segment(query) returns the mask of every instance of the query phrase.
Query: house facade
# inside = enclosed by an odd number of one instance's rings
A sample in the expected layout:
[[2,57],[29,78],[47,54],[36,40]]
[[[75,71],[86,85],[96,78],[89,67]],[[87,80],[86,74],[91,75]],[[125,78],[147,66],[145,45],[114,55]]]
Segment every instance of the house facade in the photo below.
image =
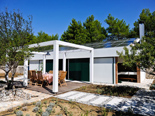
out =
[[[93,83],[100,83],[117,84],[118,82],[125,81],[130,81],[140,83],[145,79],[145,72],[144,72],[136,67],[136,66],[131,69],[132,68],[124,67],[122,64],[122,59],[120,59],[116,51],[120,51],[119,52],[123,51],[123,47],[125,46],[129,48],[130,48],[130,44],[132,44],[138,39],[134,38],[130,38],[132,39],[129,39],[113,41],[102,42],[89,44],[85,45],[94,48],[94,56],[93,67],[94,71],[93,78]],[[80,81],[91,82],[90,79],[90,51],[78,49],[67,49],[64,47],[60,47],[59,56],[59,64],[58,68],[59,70],[63,70],[63,64],[64,60],[63,58],[65,53],[66,70],[67,72],[66,80],[75,80]],[[35,54],[34,56],[29,59],[29,70],[42,70],[43,66],[43,57],[45,57],[41,54]],[[53,70],[53,62],[54,54],[52,50],[48,50],[49,54],[50,55],[46,55],[46,66],[45,72],[48,72],[49,70]],[[48,51],[43,51],[46,52]]]

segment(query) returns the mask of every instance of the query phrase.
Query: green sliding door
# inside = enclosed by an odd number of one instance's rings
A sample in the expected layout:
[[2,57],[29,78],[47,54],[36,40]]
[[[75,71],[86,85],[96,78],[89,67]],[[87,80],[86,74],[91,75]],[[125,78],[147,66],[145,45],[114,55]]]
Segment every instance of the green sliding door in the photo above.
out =
[[89,59],[69,59],[69,79],[72,80],[87,81],[89,81]]
[[[48,71],[53,70],[53,60],[46,60],[46,72],[50,72]],[[59,70],[60,70],[64,69],[61,67],[63,66],[62,61],[63,63],[62,59],[59,59]]]

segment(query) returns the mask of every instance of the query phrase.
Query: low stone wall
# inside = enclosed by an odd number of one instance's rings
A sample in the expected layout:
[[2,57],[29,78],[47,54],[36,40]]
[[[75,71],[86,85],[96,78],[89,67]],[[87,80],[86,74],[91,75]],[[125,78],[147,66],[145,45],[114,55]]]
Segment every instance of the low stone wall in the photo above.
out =
[[17,68],[16,73],[22,73],[23,75],[24,71],[24,66],[23,65],[19,65]]
[[[19,65],[17,68],[16,73],[23,74],[24,72],[24,66],[23,65]],[[6,73],[1,69],[0,69],[0,73]]]
[[153,75],[147,74],[146,72],[146,79],[155,79],[155,76]]
[[[149,75],[151,74],[146,73],[146,79],[155,79],[155,76],[153,75]],[[149,72],[154,71],[151,69],[146,70]]]

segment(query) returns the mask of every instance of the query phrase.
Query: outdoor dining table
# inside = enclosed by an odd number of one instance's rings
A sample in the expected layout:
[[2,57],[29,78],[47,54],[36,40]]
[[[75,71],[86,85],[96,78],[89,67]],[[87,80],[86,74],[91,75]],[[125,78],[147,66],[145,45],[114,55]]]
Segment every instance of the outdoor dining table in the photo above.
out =
[[50,74],[46,73],[48,74],[43,74],[43,79],[48,81],[49,85],[52,81],[53,83],[53,74]]

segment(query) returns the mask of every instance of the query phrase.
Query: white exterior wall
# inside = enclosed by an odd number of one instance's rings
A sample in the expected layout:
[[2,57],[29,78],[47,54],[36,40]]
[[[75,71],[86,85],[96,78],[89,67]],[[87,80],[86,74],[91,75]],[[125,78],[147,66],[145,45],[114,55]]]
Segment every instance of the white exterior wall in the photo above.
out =
[[29,70],[39,70],[39,60],[30,60],[29,65]]
[[140,73],[140,83],[142,83],[146,77],[146,73],[145,72],[141,70]]
[[94,61],[94,82],[97,83],[104,83],[113,84],[113,58],[95,58]]

